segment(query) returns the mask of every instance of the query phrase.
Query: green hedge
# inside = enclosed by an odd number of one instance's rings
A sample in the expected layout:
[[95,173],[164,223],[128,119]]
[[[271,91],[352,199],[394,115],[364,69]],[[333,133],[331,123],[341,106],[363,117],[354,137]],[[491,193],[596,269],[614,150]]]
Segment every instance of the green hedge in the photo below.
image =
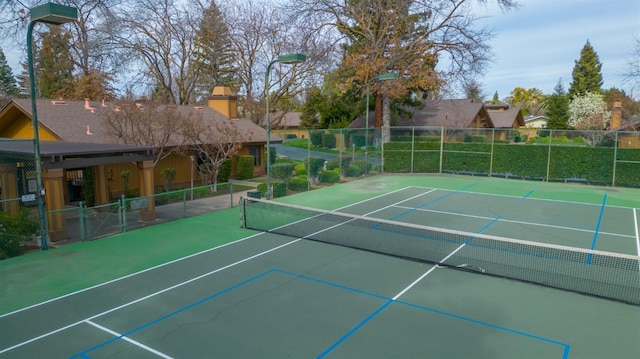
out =
[[[564,143],[551,146],[547,143],[525,144],[511,144],[500,142],[492,144],[484,142],[464,142],[460,143],[445,143],[443,147],[442,162],[442,172],[467,173],[485,175],[523,178],[528,179],[547,179],[547,162],[550,158],[549,181],[584,181],[590,184],[612,185],[613,179],[615,147],[587,147],[581,144]],[[440,168],[440,143],[423,141],[421,142],[391,142],[384,145],[384,164],[386,172],[438,172]],[[615,171],[616,181],[615,185],[640,188],[640,149],[629,149],[617,148],[617,162]]]
[[252,156],[244,155],[238,157],[237,164],[237,175],[239,180],[245,179],[249,179],[253,177],[254,157]]
[[[271,182],[271,184],[273,188],[273,198],[282,197],[286,196],[287,188],[285,183],[281,182]],[[265,197],[266,195],[267,189],[267,185],[266,183],[262,183],[258,185],[257,190],[261,192],[261,197]]]
[[340,180],[340,175],[337,169],[333,170],[326,170],[321,172],[319,177],[319,181],[322,183],[327,183],[331,184],[338,183]]
[[309,187],[308,184],[309,183],[308,179],[306,175],[302,175],[291,178],[288,185],[289,189],[293,191],[307,191]]
[[322,134],[322,147],[332,149],[336,147],[336,138],[334,134],[330,133],[325,133],[327,134]]

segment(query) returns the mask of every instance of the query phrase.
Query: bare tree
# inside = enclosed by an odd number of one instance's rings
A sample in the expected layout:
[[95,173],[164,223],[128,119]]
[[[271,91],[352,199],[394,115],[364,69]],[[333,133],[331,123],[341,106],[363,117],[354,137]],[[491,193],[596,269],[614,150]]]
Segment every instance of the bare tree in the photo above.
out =
[[624,74],[624,82],[630,84],[632,90],[640,90],[640,35],[634,38],[633,48],[631,53],[631,57],[628,61],[626,70]]
[[[328,71],[333,61],[329,54],[334,53],[336,49],[327,37],[308,24],[304,24],[301,19],[292,18],[274,2],[266,0],[248,0],[221,4],[221,11],[225,20],[236,56],[237,64],[237,82],[234,87],[241,97],[241,113],[243,117],[248,118],[257,123],[264,117],[265,99],[269,94],[271,107],[276,109],[280,100],[288,98],[294,98],[304,91],[305,85],[317,81],[318,74]],[[307,63],[291,66],[275,64],[271,70],[269,89],[264,86],[265,72],[270,62],[279,56],[288,53],[304,53],[307,57]]]
[[[362,88],[371,83],[373,92],[385,96],[400,96],[411,89],[432,90],[458,79],[468,79],[481,72],[489,61],[489,41],[492,36],[491,31],[476,26],[478,18],[473,13],[471,7],[472,0],[420,0],[416,1],[396,0],[352,1],[329,0],[300,0],[295,3],[298,16],[319,27],[332,27],[343,34],[343,43],[346,50],[343,65],[351,70],[351,76],[344,82],[359,84]],[[371,82],[374,77],[388,71],[397,71],[402,77],[402,81]],[[518,7],[515,0],[495,0],[506,10]],[[383,141],[388,141],[390,119],[383,116]],[[391,101],[375,101],[387,105]],[[389,114],[390,110],[386,109],[382,113]]]
[[118,142],[128,145],[144,146],[156,148],[154,166],[161,160],[178,151],[182,141],[181,137],[177,135],[186,122],[188,118],[174,107],[149,101],[143,102],[122,101],[117,103],[114,109],[100,111],[107,134]]
[[[203,66],[204,40],[216,34],[210,31],[200,32],[204,13],[210,9],[206,2],[194,1],[188,3],[169,0],[132,0],[114,10],[116,27],[113,36],[118,46],[128,51],[134,60],[142,65],[140,70],[143,76],[137,78],[172,104],[187,104],[194,101],[203,77],[203,71],[208,69]],[[208,17],[213,21],[217,17]],[[220,36],[227,36],[222,31]],[[210,28],[216,24],[208,24]],[[211,88],[216,84],[210,84]]]
[[229,120],[217,120],[209,118],[201,114],[197,114],[194,116],[190,117],[181,129],[181,133],[185,140],[183,150],[196,150],[198,159],[198,173],[200,174],[204,184],[212,184],[212,191],[217,191],[217,181],[219,169],[223,165],[224,161],[236,155],[242,146],[242,137],[250,137],[252,133],[244,133],[241,135],[236,127]]

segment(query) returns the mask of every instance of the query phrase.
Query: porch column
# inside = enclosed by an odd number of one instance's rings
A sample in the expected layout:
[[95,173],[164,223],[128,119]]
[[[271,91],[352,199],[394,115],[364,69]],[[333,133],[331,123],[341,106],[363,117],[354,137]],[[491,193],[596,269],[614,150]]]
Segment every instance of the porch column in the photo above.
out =
[[[14,199],[19,198],[16,175],[17,169],[15,164],[0,164],[0,189],[1,191],[0,200]],[[12,201],[8,202],[2,202],[0,209],[4,212],[11,216],[17,214],[19,206],[19,201]]]
[[[139,177],[140,181],[139,185],[141,197],[147,196],[152,196],[154,193],[154,178],[153,173],[154,165],[154,161],[144,161],[142,162],[137,162],[137,166],[139,170]],[[140,213],[140,219],[143,221],[151,221],[157,218],[155,211],[154,198],[150,197],[147,200],[147,204],[146,208],[141,208]]]
[[45,207],[47,212],[56,211],[53,213],[48,213],[47,216],[49,237],[51,241],[57,241],[67,239],[67,232],[64,214],[61,210],[64,209],[64,187],[65,183],[64,178],[64,169],[50,169],[43,171],[43,179],[45,191]]
[[96,175],[94,178],[94,189],[96,197],[95,202],[96,205],[100,205],[109,203],[108,187],[107,182],[107,177],[106,170],[104,165],[100,165],[95,167],[96,171]]

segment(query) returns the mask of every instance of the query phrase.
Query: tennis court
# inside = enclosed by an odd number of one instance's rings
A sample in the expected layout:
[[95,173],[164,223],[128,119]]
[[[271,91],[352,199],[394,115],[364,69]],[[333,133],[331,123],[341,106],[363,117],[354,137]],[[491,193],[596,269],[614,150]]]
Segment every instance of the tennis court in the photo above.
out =
[[[639,222],[640,197],[637,190],[445,175],[381,175],[267,202],[252,202],[245,206],[137,230],[109,238],[0,262],[3,286],[0,322],[0,358],[248,358],[639,358],[640,311],[638,305],[625,303],[640,300]],[[579,248],[580,259],[565,260],[565,247]],[[442,228],[447,236],[432,242],[431,227]],[[553,248],[548,252],[535,252],[521,241],[540,243],[531,248]],[[267,232],[240,228],[240,222],[250,227],[269,227]],[[572,292],[547,286],[569,286]],[[515,276],[524,280],[504,279]]]

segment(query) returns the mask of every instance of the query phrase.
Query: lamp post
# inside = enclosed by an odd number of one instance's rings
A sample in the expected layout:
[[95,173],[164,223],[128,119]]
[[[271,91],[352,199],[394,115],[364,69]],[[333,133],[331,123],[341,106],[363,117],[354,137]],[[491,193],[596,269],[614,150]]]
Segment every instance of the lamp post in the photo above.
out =
[[306,62],[306,55],[298,53],[294,53],[292,54],[280,55],[278,58],[270,62],[267,67],[265,75],[265,86],[266,108],[266,144],[267,148],[266,155],[267,183],[266,199],[270,199],[272,194],[271,184],[270,161],[271,156],[270,143],[270,124],[269,101],[269,76],[271,68],[275,63],[290,64],[296,64]]
[[41,246],[42,250],[48,250],[48,230],[44,199],[45,191],[43,183],[38,127],[35,84],[33,58],[32,33],[35,24],[39,22],[54,25],[58,25],[77,20],[77,8],[52,3],[48,3],[30,9],[30,20],[27,31],[27,45],[28,67],[30,82],[30,92],[31,104],[34,150],[34,157],[36,169],[36,181],[37,191],[36,195],[40,222],[40,230]]
[[370,87],[371,83],[376,80],[381,81],[396,79],[399,77],[398,73],[389,72],[387,73],[378,75],[373,77],[367,82],[366,97],[366,118],[365,123],[366,121],[365,127],[366,125],[365,132],[365,160],[368,160],[368,142],[369,120],[369,109]]

